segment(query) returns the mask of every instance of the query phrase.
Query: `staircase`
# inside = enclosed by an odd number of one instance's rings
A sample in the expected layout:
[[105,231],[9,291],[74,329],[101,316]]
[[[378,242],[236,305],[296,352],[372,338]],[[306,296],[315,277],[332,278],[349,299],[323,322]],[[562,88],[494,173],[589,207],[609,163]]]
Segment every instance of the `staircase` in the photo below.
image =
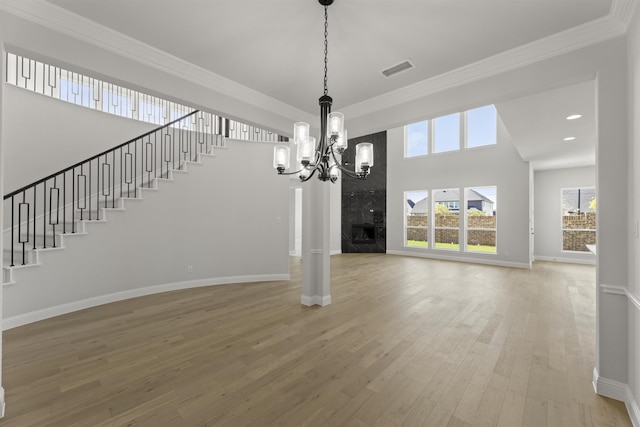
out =
[[[155,293],[201,286],[289,279],[287,224],[289,183],[274,173],[267,159],[272,155],[272,142],[288,141],[284,137],[271,131],[202,111],[14,54],[7,53],[6,84],[31,92],[106,114],[111,114],[160,126],[148,132],[5,195],[3,206],[2,284],[3,288],[3,328],[7,329],[97,305]],[[73,122],[60,121],[59,139]],[[35,151],[28,153],[44,161],[47,156]],[[215,166],[203,167],[215,155]],[[226,149],[228,140],[233,140],[233,149]],[[177,177],[188,172],[189,180]],[[24,138],[17,131],[12,138]],[[23,159],[12,166],[22,167]],[[33,144],[29,151],[38,149],[38,144]]]
[[127,203],[142,199],[142,192],[157,190],[157,182],[164,180],[171,181],[176,173],[185,173],[189,163],[200,163],[203,156],[213,156],[215,149],[226,148],[223,122],[217,115],[199,111],[195,111],[158,128],[8,194],[4,196],[5,216],[2,281],[3,285],[15,284],[13,271],[40,266],[40,254],[46,251],[63,251],[66,239],[87,234],[87,223],[106,222],[109,211],[123,211]]

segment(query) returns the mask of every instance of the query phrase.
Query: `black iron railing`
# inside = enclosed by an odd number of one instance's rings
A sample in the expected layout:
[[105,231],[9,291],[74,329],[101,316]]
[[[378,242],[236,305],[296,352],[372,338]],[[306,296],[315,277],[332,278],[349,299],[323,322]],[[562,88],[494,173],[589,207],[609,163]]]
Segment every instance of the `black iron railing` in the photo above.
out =
[[[191,107],[93,77],[13,53],[6,52],[5,82],[16,87],[77,105],[126,118],[162,125],[195,111]],[[252,125],[229,119],[226,119],[225,136],[231,139],[251,141],[274,142],[282,141],[283,137],[274,132]]]
[[149,132],[5,195],[5,214],[10,220],[10,229],[4,229],[11,237],[4,240],[10,242],[10,266],[29,264],[28,255],[30,250],[58,247],[59,243],[57,236],[61,233],[77,233],[79,221],[101,220],[103,208],[116,208],[119,198],[137,198],[141,188],[154,186],[154,178],[167,178],[171,170],[183,168],[186,161],[196,161],[200,153],[210,153],[213,147],[225,147],[225,138],[229,133],[229,120],[213,114],[194,110],[187,115]]

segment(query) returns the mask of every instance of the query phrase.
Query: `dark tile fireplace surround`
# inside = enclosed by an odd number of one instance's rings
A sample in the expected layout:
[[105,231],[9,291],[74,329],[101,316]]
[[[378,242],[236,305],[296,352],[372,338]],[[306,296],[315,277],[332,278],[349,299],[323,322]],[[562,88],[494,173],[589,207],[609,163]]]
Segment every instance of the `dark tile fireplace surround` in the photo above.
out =
[[342,253],[386,253],[386,142],[387,136],[385,131],[375,134],[349,140],[349,148],[342,157],[349,163],[347,167],[352,168],[355,155],[355,145],[360,142],[372,142],[374,147],[374,165],[370,174],[366,180],[357,180],[346,177],[342,177]]

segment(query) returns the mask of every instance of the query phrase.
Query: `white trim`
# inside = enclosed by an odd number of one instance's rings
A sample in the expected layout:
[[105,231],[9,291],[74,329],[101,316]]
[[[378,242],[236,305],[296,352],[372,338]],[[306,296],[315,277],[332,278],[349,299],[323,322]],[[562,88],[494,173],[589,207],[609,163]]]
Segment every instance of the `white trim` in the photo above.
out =
[[334,255],[338,255],[342,254],[342,250],[340,249],[338,250],[331,250],[330,252],[330,256]]
[[322,254],[324,253],[323,249],[310,249],[310,253],[313,254]]
[[122,56],[129,59],[233,98],[272,112],[278,113],[292,121],[314,122],[317,117],[227,78],[183,60],[128,36],[55,5],[47,1],[0,0],[0,9],[29,21]]
[[123,300],[170,291],[226,284],[259,282],[274,281],[286,281],[290,280],[290,274],[264,274],[261,275],[232,276],[171,283],[164,284],[129,290],[90,298],[43,309],[3,319],[2,325],[3,331],[34,322],[88,308]]
[[5,398],[5,392],[3,387],[1,385],[0,387],[0,418],[3,418],[5,414],[5,409],[6,405]]
[[[318,117],[241,84],[183,60],[137,40],[45,1],[0,0],[0,9],[30,21],[107,50],[130,59],[266,110],[277,113],[293,121],[301,120],[309,122],[316,122]],[[614,0],[608,15],[448,72],[346,107],[341,110],[347,117],[358,117],[421,98],[448,89],[484,79],[511,70],[617,37],[626,33],[627,27],[633,14],[634,4],[633,0]]]
[[599,395],[607,397],[624,402],[631,420],[633,427],[640,427],[640,409],[631,389],[628,384],[626,384],[599,376],[598,368],[594,366],[593,373],[593,378],[592,382],[595,392]]
[[442,254],[438,254],[430,252],[428,253],[421,253],[405,251],[387,250],[386,254],[395,255],[426,258],[441,260],[461,262],[481,264],[507,267],[511,267],[529,269],[532,267],[527,263],[523,263],[504,261],[489,259],[484,259],[469,257],[459,257]]
[[[615,17],[611,14],[532,42],[416,83],[403,87],[346,107],[341,108],[344,115],[353,118],[370,114],[432,95],[439,92],[475,82],[532,64],[547,59],[615,38],[626,33],[626,26]],[[613,0],[614,3],[629,0]],[[612,10],[619,10],[612,4]]]
[[331,304],[331,295],[322,296],[318,295],[309,296],[303,294],[301,297],[301,304],[307,306],[311,306],[315,305],[324,306]]
[[556,257],[546,256],[534,255],[534,261],[546,261],[550,262],[569,263],[575,264],[592,265],[596,265],[596,259],[582,259],[574,258]]
[[621,286],[615,285],[601,284],[600,287],[604,293],[610,294],[621,295],[626,296],[636,309],[640,310],[640,298],[632,293],[628,288]]
[[616,19],[624,25],[626,31],[627,30],[633,17],[634,12],[637,1],[633,0],[613,0],[609,15]]
[[592,382],[595,392],[600,395],[624,402],[626,398],[628,385],[621,382],[605,378],[600,376],[597,367],[594,367],[593,372],[593,378]]
[[636,427],[640,427],[640,408],[638,404],[638,400],[635,398],[631,389],[628,385],[626,388],[627,393],[626,395],[625,404],[633,426]]

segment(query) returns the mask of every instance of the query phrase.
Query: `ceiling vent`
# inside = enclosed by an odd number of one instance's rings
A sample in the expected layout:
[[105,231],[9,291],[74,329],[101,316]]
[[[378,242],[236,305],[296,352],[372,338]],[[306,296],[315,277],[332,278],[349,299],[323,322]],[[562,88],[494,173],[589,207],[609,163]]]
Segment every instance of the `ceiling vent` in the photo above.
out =
[[381,73],[386,77],[391,77],[391,76],[410,69],[414,68],[415,66],[411,61],[407,60],[381,71]]

